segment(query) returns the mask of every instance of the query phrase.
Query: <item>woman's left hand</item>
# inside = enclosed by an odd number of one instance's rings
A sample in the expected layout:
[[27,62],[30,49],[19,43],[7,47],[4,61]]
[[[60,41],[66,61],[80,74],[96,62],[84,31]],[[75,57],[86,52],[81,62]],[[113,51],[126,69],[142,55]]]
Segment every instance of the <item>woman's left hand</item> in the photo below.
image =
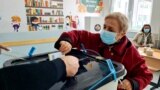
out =
[[132,86],[129,80],[125,79],[120,83],[118,85],[118,89],[127,90],[132,90]]

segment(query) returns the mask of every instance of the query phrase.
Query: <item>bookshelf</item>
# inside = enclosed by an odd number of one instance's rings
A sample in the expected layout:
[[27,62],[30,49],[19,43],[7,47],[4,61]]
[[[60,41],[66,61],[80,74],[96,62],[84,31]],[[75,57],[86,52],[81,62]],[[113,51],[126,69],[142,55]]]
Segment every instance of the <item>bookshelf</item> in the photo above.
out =
[[27,19],[28,31],[38,31],[39,29],[44,30],[55,30],[59,29],[59,30],[63,29],[64,20],[63,11],[63,0],[25,0],[26,15]]
[[59,8],[47,7],[36,7],[30,6],[26,6],[24,7],[33,8],[40,8],[53,9],[62,9],[64,8]]

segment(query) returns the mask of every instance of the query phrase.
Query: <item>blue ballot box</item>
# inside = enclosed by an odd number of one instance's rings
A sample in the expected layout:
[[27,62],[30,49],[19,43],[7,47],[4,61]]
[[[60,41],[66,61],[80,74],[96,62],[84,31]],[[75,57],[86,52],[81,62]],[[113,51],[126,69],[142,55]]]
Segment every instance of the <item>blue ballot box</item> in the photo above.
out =
[[[96,56],[94,55],[90,55],[82,52],[80,51],[74,50],[70,53],[67,54],[75,56],[79,58],[80,67],[75,77],[71,77],[66,79],[67,80],[63,82],[59,82],[52,86],[49,90],[96,90],[94,89],[103,90],[115,90],[117,89],[118,81],[119,79],[123,79],[126,73],[126,71],[123,65],[117,62],[115,62],[109,59],[96,59]],[[12,66],[17,65],[25,64],[36,63],[47,60],[49,60],[49,57],[50,53],[43,53],[45,54],[41,54],[30,57],[24,57],[25,60],[15,59],[9,60],[4,63],[4,67]],[[52,54],[56,53],[58,52],[54,52]]]

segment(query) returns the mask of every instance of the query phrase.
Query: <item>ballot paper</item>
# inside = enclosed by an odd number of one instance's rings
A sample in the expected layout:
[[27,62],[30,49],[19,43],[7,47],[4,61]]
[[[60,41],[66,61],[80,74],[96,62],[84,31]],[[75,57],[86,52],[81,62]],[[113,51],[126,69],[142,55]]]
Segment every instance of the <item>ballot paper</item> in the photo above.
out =
[[49,60],[52,61],[53,60],[61,57],[64,56],[61,52],[56,52],[48,54]]

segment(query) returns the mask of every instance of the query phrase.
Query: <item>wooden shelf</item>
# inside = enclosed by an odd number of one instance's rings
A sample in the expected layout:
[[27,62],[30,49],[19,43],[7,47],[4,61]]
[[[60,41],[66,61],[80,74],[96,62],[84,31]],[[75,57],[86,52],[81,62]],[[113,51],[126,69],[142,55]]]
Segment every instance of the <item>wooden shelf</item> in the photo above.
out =
[[[65,24],[63,23],[38,23],[41,24]],[[27,23],[27,25],[32,25],[28,23]]]
[[50,0],[53,1],[63,2],[63,0]]
[[[63,14],[63,9],[64,9],[63,5],[64,7],[63,1],[65,0],[49,0],[51,1],[47,3],[48,5],[47,4],[46,6],[46,2],[41,2],[40,0],[40,3],[38,3],[36,2],[35,4],[31,3],[33,4],[27,3],[25,4],[26,12],[27,21],[27,25],[31,25],[30,18],[33,17],[37,17],[37,18],[41,17],[42,19],[47,17],[48,18],[53,18],[51,17],[56,18],[60,18],[64,19],[64,15],[52,15],[55,14]],[[55,25],[60,26],[64,24],[64,22],[56,22],[52,21],[54,22],[40,22],[39,25],[43,26],[47,25],[45,26],[50,26]],[[44,10],[48,10],[53,12],[51,13],[47,12]],[[30,27],[28,27],[29,29],[27,30],[30,30]],[[36,13],[31,13],[31,12],[35,12]],[[55,11],[56,9],[57,11],[57,12]],[[43,5],[41,4],[44,3]],[[48,14],[50,15],[47,15]]]
[[26,15],[29,16],[64,16],[62,15]]
[[41,24],[65,24],[63,23],[38,23]]
[[26,7],[30,8],[28,7],[33,8],[40,8],[53,9],[62,9],[64,8],[60,8],[48,7],[41,7],[29,6],[24,6]]

